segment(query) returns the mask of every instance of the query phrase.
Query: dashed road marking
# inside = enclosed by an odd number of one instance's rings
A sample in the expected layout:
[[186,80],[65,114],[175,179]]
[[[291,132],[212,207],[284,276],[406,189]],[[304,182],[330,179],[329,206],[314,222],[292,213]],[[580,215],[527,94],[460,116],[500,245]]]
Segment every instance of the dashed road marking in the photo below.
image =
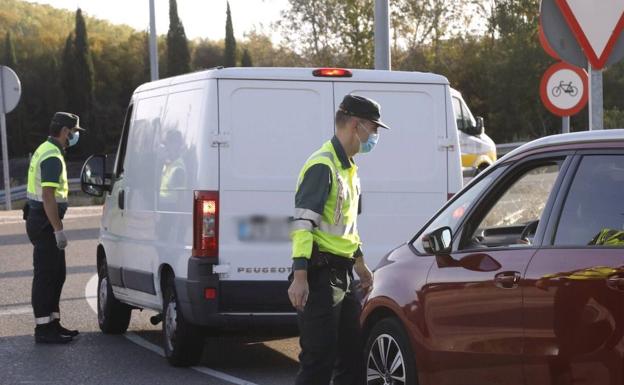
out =
[[[198,366],[193,366],[191,369],[210,376],[238,385],[258,385],[256,384],[206,367]],[[89,280],[85,288],[85,298],[92,309],[97,315],[97,303],[98,277],[96,273]],[[152,343],[146,340],[135,333],[131,332],[126,332],[124,335],[125,338],[134,343],[163,357],[165,356],[163,348]]]

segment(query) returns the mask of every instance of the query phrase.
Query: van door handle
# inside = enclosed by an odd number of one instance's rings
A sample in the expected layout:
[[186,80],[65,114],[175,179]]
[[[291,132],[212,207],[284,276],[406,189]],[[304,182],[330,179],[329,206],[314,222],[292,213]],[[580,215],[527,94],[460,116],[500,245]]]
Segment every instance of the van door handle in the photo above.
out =
[[510,272],[504,272],[500,273],[495,276],[495,285],[500,288],[505,289],[513,289],[518,288],[521,276],[519,272],[512,271]]
[[124,202],[125,198],[125,191],[122,189],[121,189],[118,194],[118,206],[120,210],[124,210],[125,204]]

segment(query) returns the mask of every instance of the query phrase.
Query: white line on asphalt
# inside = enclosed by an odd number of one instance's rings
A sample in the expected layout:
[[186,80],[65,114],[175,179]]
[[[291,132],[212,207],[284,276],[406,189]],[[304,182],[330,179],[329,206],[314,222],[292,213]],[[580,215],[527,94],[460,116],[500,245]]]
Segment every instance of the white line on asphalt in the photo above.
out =
[[32,313],[32,310],[33,311],[31,306],[15,306],[13,307],[9,307],[4,309],[0,309],[0,316],[13,315],[18,315]]
[[[193,366],[191,369],[213,377],[221,379],[237,385],[257,385],[257,384],[205,367]],[[94,312],[97,313],[97,296],[96,298],[98,279],[97,274],[96,274],[90,278],[85,288],[85,296],[88,303]],[[146,340],[132,332],[128,332],[123,335],[128,340],[163,357],[165,356],[162,348]]]

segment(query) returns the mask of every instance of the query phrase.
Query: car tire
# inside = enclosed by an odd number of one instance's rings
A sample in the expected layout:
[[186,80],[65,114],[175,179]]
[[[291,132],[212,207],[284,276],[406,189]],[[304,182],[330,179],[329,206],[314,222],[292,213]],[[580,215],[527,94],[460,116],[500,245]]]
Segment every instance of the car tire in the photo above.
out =
[[407,335],[399,321],[394,318],[385,318],[373,326],[366,343],[365,354],[365,376],[367,385],[390,383],[397,385],[418,385],[417,374],[413,352]]
[[97,306],[98,323],[101,331],[106,334],[122,334],[126,332],[130,321],[132,308],[128,305],[122,303],[115,298],[110,283],[106,263],[104,262],[99,266],[98,273],[98,283]]
[[168,278],[163,291],[163,315],[162,328],[165,351],[165,355],[170,364],[177,367],[185,367],[194,365],[198,363],[202,355],[204,343],[204,334],[200,328],[187,322],[184,318],[179,306],[175,289],[173,278]]

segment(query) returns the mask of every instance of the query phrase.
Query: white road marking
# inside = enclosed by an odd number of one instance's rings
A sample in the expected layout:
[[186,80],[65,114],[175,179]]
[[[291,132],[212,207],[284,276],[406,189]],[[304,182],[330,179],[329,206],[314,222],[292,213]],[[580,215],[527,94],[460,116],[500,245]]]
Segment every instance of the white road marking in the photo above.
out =
[[[210,376],[238,385],[258,385],[256,384],[206,367],[194,366],[191,369]],[[92,309],[97,315],[97,302],[98,278],[96,273],[89,280],[85,288],[85,298]],[[165,356],[163,348],[152,343],[132,332],[128,332],[123,335],[130,341],[163,357]]]
[[32,307],[30,306],[10,306],[3,309],[0,309],[0,316],[13,315],[18,315],[32,313],[33,311]]

